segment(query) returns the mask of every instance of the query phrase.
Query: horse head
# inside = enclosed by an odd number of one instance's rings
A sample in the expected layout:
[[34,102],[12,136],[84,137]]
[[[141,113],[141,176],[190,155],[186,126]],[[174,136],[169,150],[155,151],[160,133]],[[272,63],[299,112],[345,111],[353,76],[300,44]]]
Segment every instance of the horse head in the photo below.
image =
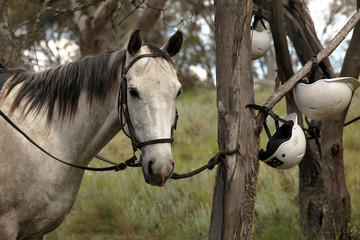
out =
[[126,104],[125,111],[128,116],[123,116],[126,120],[124,131],[129,135],[133,143],[134,151],[139,150],[142,154],[142,168],[144,176],[146,182],[152,185],[161,186],[165,184],[166,180],[170,178],[174,169],[174,161],[171,150],[172,136],[177,117],[176,112],[176,100],[181,92],[181,85],[177,77],[175,68],[170,58],[178,53],[181,47],[183,37],[180,31],[176,33],[167,41],[163,47],[159,48],[152,45],[143,45],[142,37],[138,29],[132,35],[129,41],[125,60],[123,65],[122,74],[122,96],[123,100]]

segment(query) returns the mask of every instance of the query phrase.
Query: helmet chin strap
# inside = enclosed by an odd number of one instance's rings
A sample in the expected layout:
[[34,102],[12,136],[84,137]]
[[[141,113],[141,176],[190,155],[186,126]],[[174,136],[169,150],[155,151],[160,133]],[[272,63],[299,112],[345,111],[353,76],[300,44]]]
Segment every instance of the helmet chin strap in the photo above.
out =
[[258,8],[255,14],[253,24],[252,23],[251,29],[255,30],[258,23],[260,21],[265,30],[267,30],[267,29],[262,17],[262,10],[261,6],[257,6]]
[[317,71],[322,75],[323,79],[328,79],[330,78],[329,74],[324,67],[321,72],[319,69],[319,64],[317,58],[317,54],[313,54],[312,61],[312,69],[310,74],[309,81],[310,84],[315,82],[315,79],[314,79],[316,71]]
[[[269,108],[267,107],[254,104],[248,104],[247,103],[246,108],[249,108],[263,112],[267,115],[266,117],[269,115],[274,119],[276,130],[278,130],[280,125],[279,126],[279,121],[283,123],[284,124],[292,124],[289,122],[292,122],[281,118],[276,114]],[[271,139],[271,134],[268,126],[266,122],[266,118],[263,124],[265,131],[269,139],[270,141]]]

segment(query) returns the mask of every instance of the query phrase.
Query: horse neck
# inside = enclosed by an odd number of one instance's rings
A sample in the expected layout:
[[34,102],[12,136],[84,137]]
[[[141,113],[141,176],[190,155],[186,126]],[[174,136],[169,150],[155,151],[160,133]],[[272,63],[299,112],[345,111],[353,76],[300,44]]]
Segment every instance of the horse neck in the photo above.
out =
[[[80,95],[77,110],[72,119],[66,117],[62,119],[56,113],[49,126],[46,120],[46,110],[35,116],[31,111],[25,118],[24,115],[24,106],[21,106],[12,114],[11,119],[30,137],[43,148],[55,156],[68,162],[81,165],[87,165],[91,160],[120,130],[120,124],[118,120],[117,102],[118,94],[116,90],[120,87],[117,83],[113,90],[102,102],[96,102],[96,100],[89,106],[85,89]],[[37,147],[31,145],[24,137],[19,135],[19,141],[26,145],[28,145],[35,149]],[[2,110],[9,109],[1,104]],[[8,97],[11,99],[11,95]]]
[[73,119],[63,122],[61,120],[57,120],[51,128],[56,138],[60,139],[60,144],[62,147],[62,152],[68,152],[67,157],[81,162],[78,164],[87,164],[121,129],[118,117],[117,104],[117,99],[118,95],[115,92],[109,95],[104,102],[98,102],[91,105],[91,108],[86,102],[87,100],[85,94],[80,95],[78,109]]

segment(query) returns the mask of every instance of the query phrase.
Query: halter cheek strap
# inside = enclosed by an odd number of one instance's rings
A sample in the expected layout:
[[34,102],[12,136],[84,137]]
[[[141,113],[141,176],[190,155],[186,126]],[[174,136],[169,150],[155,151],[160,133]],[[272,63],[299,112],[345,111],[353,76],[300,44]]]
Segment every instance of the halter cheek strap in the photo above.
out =
[[[121,86],[119,92],[119,100],[118,105],[119,117],[122,129],[126,136],[127,136],[131,139],[133,150],[134,152],[139,151],[139,149],[145,146],[154,144],[165,143],[172,143],[174,140],[172,136],[176,128],[178,116],[177,109],[176,111],[174,124],[171,130],[171,138],[163,138],[157,139],[141,142],[138,141],[136,135],[131,119],[128,109],[127,94],[127,80],[126,76],[130,68],[139,60],[143,58],[152,58],[161,57],[160,55],[153,53],[151,54],[146,54],[140,55],[136,57],[129,63],[127,67],[125,67],[125,58],[122,65]],[[125,131],[124,126],[127,124],[128,132]]]
[[[126,123],[128,125],[129,133],[123,132],[131,139],[134,152],[133,156],[127,160],[123,162],[117,163],[103,157],[96,155],[95,157],[101,160],[114,165],[115,166],[110,167],[100,168],[96,168],[78,165],[68,162],[58,158],[47,151],[38,144],[33,140],[13,122],[0,110],[0,117],[4,118],[10,125],[22,135],[32,144],[44,153],[50,157],[66,165],[80,169],[84,170],[95,171],[108,171],[113,170],[117,171],[126,169],[128,167],[139,167],[142,165],[141,160],[141,156],[139,160],[135,153],[137,150],[141,154],[140,148],[150,144],[167,143],[171,143],[174,141],[173,137],[174,130],[176,130],[176,126],[178,118],[178,114],[176,110],[174,126],[173,124],[171,131],[171,138],[157,139],[152,140],[143,142],[137,142],[135,133],[128,110],[127,101],[127,82],[126,75],[128,71],[139,59],[147,57],[162,57],[157,54],[146,54],[135,57],[129,64],[125,69],[125,58],[123,61],[122,68],[121,85],[119,89],[118,104],[118,108],[120,123],[123,130]],[[0,63],[0,69],[4,67]],[[123,114],[125,118],[125,122],[124,123]]]

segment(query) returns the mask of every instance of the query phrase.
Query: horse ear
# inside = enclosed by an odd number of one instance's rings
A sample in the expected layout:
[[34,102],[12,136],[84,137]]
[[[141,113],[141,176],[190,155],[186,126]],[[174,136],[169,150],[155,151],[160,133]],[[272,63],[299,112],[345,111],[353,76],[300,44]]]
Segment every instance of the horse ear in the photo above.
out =
[[183,34],[179,29],[175,34],[170,37],[170,38],[161,49],[164,51],[171,57],[177,54],[180,50],[182,45],[183,39]]
[[135,55],[140,49],[142,45],[143,41],[142,34],[141,36],[140,29],[136,29],[132,34],[129,41],[127,49],[130,55]]

